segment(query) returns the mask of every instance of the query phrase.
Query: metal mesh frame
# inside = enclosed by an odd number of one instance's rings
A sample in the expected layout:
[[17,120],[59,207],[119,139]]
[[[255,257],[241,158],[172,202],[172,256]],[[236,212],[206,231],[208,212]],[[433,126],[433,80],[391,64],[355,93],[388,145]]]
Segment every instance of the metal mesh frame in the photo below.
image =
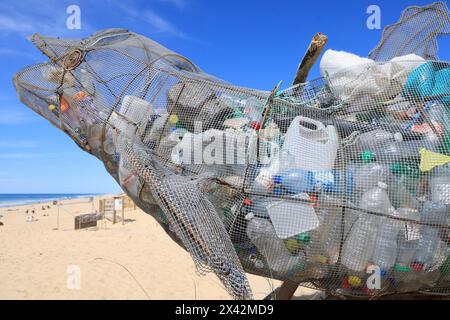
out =
[[[200,273],[213,271],[234,298],[247,299],[253,297],[244,271],[342,294],[371,297],[395,292],[428,291],[449,293],[449,222],[448,166],[440,165],[426,171],[419,168],[424,159],[421,147],[432,157],[450,155],[448,63],[441,61],[417,61],[375,62],[362,69],[350,69],[281,91],[276,88],[271,92],[236,87],[203,72],[187,59],[142,36],[120,29],[111,29],[96,34],[83,41],[54,39],[35,35],[31,40],[50,58],[50,62],[28,67],[15,75],[14,82],[21,101],[65,132],[83,149],[101,160],[108,171],[141,209],[155,217],[173,239],[190,253]],[[173,152],[184,143],[194,152],[197,147],[207,151],[211,141],[194,140],[200,133],[223,139],[222,156],[234,160],[229,163],[211,152],[214,163],[180,160],[180,153]],[[370,289],[366,284],[369,277],[366,266],[384,264],[380,289]],[[299,141],[293,124],[297,122],[304,135]],[[395,260],[392,264],[392,247],[396,247]],[[403,256],[399,263],[401,240]]]
[[450,34],[450,16],[445,2],[436,2],[425,7],[413,6],[409,7],[403,11],[399,21],[384,28],[381,41],[369,54],[369,58],[379,61],[387,61],[395,57],[411,53],[414,53],[427,59],[434,60],[438,59],[438,38]]

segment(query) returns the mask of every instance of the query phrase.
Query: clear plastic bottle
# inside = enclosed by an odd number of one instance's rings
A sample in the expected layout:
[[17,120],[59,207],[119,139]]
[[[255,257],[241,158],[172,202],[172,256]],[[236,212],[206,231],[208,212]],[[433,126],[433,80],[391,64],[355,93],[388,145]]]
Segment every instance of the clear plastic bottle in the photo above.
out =
[[393,177],[390,187],[389,194],[394,207],[411,208],[418,208],[418,204],[416,197],[422,195],[422,189],[420,185],[420,181],[421,173],[416,163],[400,162],[395,162],[390,165],[390,167]]
[[243,202],[242,211],[245,215],[247,217],[257,217],[269,219],[269,213],[268,215],[267,205],[274,201],[273,200],[273,199],[269,197],[257,196],[253,196],[251,197],[245,198]]
[[[409,267],[413,261],[414,255],[417,249],[419,241],[420,235],[418,231],[418,225],[403,222],[401,226],[397,241],[397,248],[398,250],[396,262],[401,266]],[[419,214],[417,210],[410,208],[398,208],[397,211],[399,217],[415,220],[419,221]]]
[[251,186],[251,191],[256,192],[263,193],[267,193],[271,191],[274,185],[274,176],[286,171],[292,169],[294,165],[295,159],[287,150],[281,150],[278,154],[274,155],[270,164],[270,165],[254,170],[255,173],[257,173],[253,182]]
[[301,266],[304,256],[302,252],[297,255],[291,255],[284,243],[282,239],[278,238],[272,225],[269,220],[261,218],[255,217],[248,222],[246,233],[261,254],[265,257],[270,268],[274,271],[280,274],[286,274],[294,271]]
[[[343,265],[352,271],[357,272],[363,271],[372,257],[375,245],[375,241],[379,230],[380,218],[375,215],[363,212],[358,212],[358,219],[354,224],[344,244],[342,252],[342,261]],[[365,192],[361,198],[359,207],[365,210],[382,213],[391,212],[393,209],[390,200],[386,191],[387,185],[382,182],[378,182],[378,186]]]
[[[419,241],[417,251],[414,257],[415,262],[424,268],[431,263],[439,241],[440,241],[439,232],[438,228],[430,226],[422,225],[420,229],[421,231],[421,237]],[[421,214],[421,221],[427,223],[444,225],[446,221],[447,208],[446,204],[429,201],[426,201],[423,206]]]
[[328,194],[324,192],[320,194],[318,202],[318,218],[320,222],[319,227],[310,232],[310,240],[305,249],[307,265],[307,270],[310,270],[311,277],[315,279],[325,277],[330,271],[333,265],[338,262],[342,232],[341,228],[342,210],[342,199],[335,195]]
[[139,178],[137,174],[132,170],[126,161],[124,161],[124,157],[120,157],[119,164],[119,168],[118,173],[120,185],[134,196],[138,196],[139,190]]
[[401,161],[416,160],[420,160],[420,154],[419,152],[420,148],[426,148],[430,150],[435,150],[436,148],[435,143],[427,140],[424,139],[420,140],[396,141],[382,144],[376,147],[373,151],[371,150],[365,152],[370,152],[373,156],[378,162],[389,163]]
[[252,129],[259,130],[261,127],[261,122],[263,114],[263,103],[259,100],[258,99],[253,97],[249,97],[248,99],[244,100],[244,108],[243,112],[245,116],[249,119],[250,123],[249,124]]
[[388,166],[380,163],[372,162],[372,158],[363,158],[363,163],[356,163],[352,164],[348,167],[347,174],[346,185],[347,193],[350,189],[352,194],[349,194],[351,201],[355,204],[357,204],[362,195],[369,190],[378,186],[378,182],[382,182],[387,183],[391,177],[391,173]]
[[291,193],[297,194],[303,192],[309,192],[314,190],[315,185],[313,172],[300,169],[291,169],[286,171],[279,175],[275,175],[273,178],[275,184],[281,184],[285,190]]
[[385,130],[381,129],[378,129],[367,132],[361,133],[358,137],[358,139],[355,146],[358,152],[358,153],[362,152],[366,150],[373,150],[381,144],[389,142],[394,140],[394,134]]
[[431,181],[430,180],[431,188],[431,201],[438,202],[450,205],[450,165],[448,164],[433,169]]
[[[402,226],[402,222],[397,220],[384,217],[379,219],[381,220],[380,227],[378,232],[373,255],[372,262],[381,269],[382,274],[386,274],[394,265],[396,261],[397,255],[397,238]],[[388,212],[384,212],[397,218],[398,213],[393,209]]]

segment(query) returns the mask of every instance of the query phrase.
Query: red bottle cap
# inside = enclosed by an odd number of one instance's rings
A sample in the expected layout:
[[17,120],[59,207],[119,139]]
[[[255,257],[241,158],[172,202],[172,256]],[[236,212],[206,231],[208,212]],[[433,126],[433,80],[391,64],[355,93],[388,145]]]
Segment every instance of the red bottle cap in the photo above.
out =
[[424,266],[422,265],[424,264],[418,263],[413,263],[410,265],[413,270],[418,271],[422,271]]
[[251,206],[252,204],[252,203],[251,199],[247,198],[246,197],[243,201],[243,204],[247,206]]
[[259,130],[261,127],[260,123],[257,121],[252,121],[250,125],[251,127],[252,128],[256,130]]

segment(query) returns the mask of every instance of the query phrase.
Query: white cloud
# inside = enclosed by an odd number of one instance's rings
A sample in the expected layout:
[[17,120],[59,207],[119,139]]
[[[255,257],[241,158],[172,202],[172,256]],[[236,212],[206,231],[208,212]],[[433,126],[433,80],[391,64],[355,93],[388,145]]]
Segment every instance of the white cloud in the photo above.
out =
[[32,115],[34,114],[27,113],[20,110],[8,108],[7,110],[0,108],[0,124],[8,125],[17,124],[22,124],[31,122],[35,121],[39,119],[39,117],[35,116]]
[[142,18],[153,26],[160,32],[164,33],[168,33],[181,37],[185,37],[185,35],[180,31],[171,23],[154,12],[150,10],[147,10],[143,12]]
[[140,11],[129,5],[125,5],[121,3],[116,3],[117,6],[126,14],[131,18],[137,20],[147,23],[154,27],[154,31],[160,33],[165,33],[184,38],[187,36],[182,32],[174,25],[171,22],[152,10],[147,9]]
[[24,57],[37,62],[42,55],[41,55],[36,52],[34,52],[34,54],[27,51],[19,50],[8,48],[0,48],[0,55],[9,56],[19,56]]
[[[38,147],[39,143],[35,141],[19,140],[0,140],[0,149],[3,148],[34,148]],[[1,171],[0,173],[1,175]]]
[[0,153],[0,159],[23,159],[36,158],[57,157],[64,155],[68,155],[75,154],[74,152],[69,152],[49,153],[28,153],[18,152],[16,153]]
[[36,30],[36,26],[31,23],[27,22],[23,20],[18,16],[14,18],[4,15],[0,15],[0,30],[11,31],[9,32],[29,33],[34,31],[32,30]]
[[[57,36],[67,36],[73,34],[73,31],[67,29],[66,24],[67,17],[66,8],[67,6],[60,1],[52,0],[38,2],[29,0],[24,0],[20,1],[10,1],[14,3],[0,3],[0,33],[10,33],[19,35],[25,37],[37,32],[41,34]],[[90,26],[83,20],[82,28],[84,32],[90,32]]]

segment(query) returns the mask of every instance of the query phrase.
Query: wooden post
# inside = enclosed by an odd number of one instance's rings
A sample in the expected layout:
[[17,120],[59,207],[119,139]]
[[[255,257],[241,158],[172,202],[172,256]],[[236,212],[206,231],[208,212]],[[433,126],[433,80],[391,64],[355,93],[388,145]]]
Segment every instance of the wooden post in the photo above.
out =
[[122,221],[122,225],[123,225],[125,224],[124,219],[124,204],[125,200],[123,196],[122,199],[122,207],[121,211]]
[[103,214],[104,214],[104,199],[100,199],[99,202],[99,212]]
[[320,54],[324,48],[327,42],[327,36],[321,33],[316,33],[313,38],[303,58],[298,67],[293,83],[295,85],[306,82],[307,77],[312,67],[317,60]]
[[60,208],[60,204],[58,200],[57,205],[57,230],[59,230],[59,224]]
[[265,296],[264,300],[288,300],[292,299],[293,296],[298,287],[298,284],[290,281],[284,281],[281,286],[277,288],[266,297]]

